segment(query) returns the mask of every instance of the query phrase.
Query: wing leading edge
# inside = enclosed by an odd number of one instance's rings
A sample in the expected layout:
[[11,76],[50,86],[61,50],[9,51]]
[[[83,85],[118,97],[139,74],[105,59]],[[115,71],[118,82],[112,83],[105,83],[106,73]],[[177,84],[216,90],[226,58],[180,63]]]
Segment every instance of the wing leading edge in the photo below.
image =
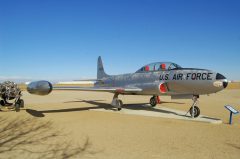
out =
[[63,87],[57,86],[53,87],[53,86],[50,82],[46,81],[37,81],[35,82],[31,82],[27,87],[27,91],[31,94],[42,95],[46,95],[52,92],[52,90],[59,90],[68,91],[66,90],[73,91],[91,91],[106,92],[124,94],[137,94],[138,92],[142,92],[143,90],[137,87],[83,87],[67,86]]

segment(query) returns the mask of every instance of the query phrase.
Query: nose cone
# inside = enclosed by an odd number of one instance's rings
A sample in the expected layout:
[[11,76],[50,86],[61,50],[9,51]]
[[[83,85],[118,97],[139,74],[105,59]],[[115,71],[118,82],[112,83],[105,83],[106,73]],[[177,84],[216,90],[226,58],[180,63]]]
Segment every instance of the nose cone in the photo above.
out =
[[228,81],[223,81],[223,86],[225,89],[228,85]]
[[221,81],[222,81],[223,88],[226,88],[228,86],[228,82],[226,78],[226,77],[219,73],[217,73],[216,76],[216,80]]
[[29,85],[28,83],[27,90],[30,94],[43,95],[47,95],[47,94],[51,93],[52,89],[53,88],[51,83],[47,81],[38,81],[34,82],[31,82]]

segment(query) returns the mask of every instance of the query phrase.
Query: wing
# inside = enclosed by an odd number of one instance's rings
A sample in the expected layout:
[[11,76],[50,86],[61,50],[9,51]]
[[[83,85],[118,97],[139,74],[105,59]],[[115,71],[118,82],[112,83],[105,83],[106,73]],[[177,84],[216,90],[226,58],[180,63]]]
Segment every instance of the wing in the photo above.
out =
[[59,90],[82,91],[92,91],[107,92],[123,94],[132,94],[137,93],[142,91],[142,89],[135,87],[124,87],[126,88],[120,87],[78,87],[70,86],[62,87],[58,86],[54,87],[53,86],[50,82],[46,81],[37,81],[29,83],[27,87],[27,91],[31,94],[42,95],[46,95],[50,93],[51,93],[52,90]]
[[118,93],[134,93],[141,92],[142,90],[142,89],[134,87],[135,88],[131,88],[115,87],[74,87],[70,86],[72,87],[53,87],[53,90],[63,90],[78,91],[94,91],[103,92]]

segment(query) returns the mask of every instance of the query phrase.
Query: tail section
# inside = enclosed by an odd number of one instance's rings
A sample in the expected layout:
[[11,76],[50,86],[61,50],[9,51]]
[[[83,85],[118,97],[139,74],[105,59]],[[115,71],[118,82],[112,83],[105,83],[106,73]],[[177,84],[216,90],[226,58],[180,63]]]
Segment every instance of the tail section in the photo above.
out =
[[101,79],[105,77],[107,77],[110,76],[105,73],[102,61],[101,56],[98,57],[97,72],[97,79]]

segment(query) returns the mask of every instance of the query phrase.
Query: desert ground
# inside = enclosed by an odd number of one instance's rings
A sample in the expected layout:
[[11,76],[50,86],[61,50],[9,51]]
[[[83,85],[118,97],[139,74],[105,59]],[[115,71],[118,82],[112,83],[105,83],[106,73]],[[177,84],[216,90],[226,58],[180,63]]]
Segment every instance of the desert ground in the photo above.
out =
[[[31,95],[24,91],[25,108],[18,112],[11,111],[5,108],[0,112],[2,121],[0,126],[2,134],[7,133],[6,138],[16,133],[16,135],[8,140],[0,133],[0,158],[25,158],[26,156],[32,158],[40,158],[48,156],[55,158],[73,158],[136,159],[162,158],[174,159],[203,158],[218,159],[239,159],[240,155],[240,114],[233,116],[233,125],[228,125],[229,113],[223,106],[229,104],[240,110],[240,89],[227,89],[223,91],[209,96],[201,96],[199,106],[201,110],[201,114],[214,118],[218,118],[222,120],[223,124],[214,124],[190,121],[134,115],[128,115],[115,112],[113,108],[109,104],[111,101],[113,94],[107,93],[67,91],[53,91],[49,96],[41,96]],[[133,109],[151,111],[155,110],[143,106],[149,103],[150,96],[120,96],[124,103],[124,109]],[[192,100],[171,100],[171,98],[162,96],[161,99],[162,103],[157,105],[157,107],[167,107],[187,111],[192,103]],[[57,148],[52,148],[52,152],[43,149],[49,146],[49,143],[57,143]],[[44,129],[39,133],[31,134],[32,131],[38,132],[40,128],[36,127],[36,125],[46,123]],[[24,136],[20,142],[13,142],[20,135]],[[7,126],[9,121],[13,123],[19,121],[11,127]],[[102,108],[109,110],[105,112],[95,110]],[[50,133],[52,132],[56,134],[46,137],[45,133]],[[61,157],[52,155],[59,153]],[[74,149],[81,149],[75,153]],[[27,128],[30,132],[25,132]],[[17,134],[21,130],[22,134]],[[72,152],[72,154],[67,153]]]

